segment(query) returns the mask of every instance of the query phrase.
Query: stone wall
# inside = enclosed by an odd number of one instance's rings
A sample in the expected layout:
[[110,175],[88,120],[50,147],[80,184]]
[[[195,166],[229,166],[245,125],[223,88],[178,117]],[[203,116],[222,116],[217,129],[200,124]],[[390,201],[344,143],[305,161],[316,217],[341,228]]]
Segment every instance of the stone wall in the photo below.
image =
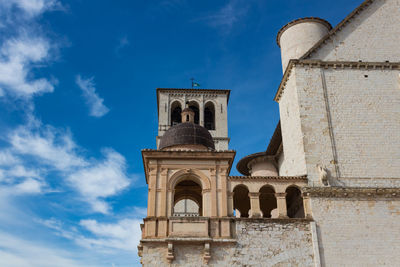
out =
[[312,198],[312,203],[313,217],[316,222],[319,235],[320,253],[321,262],[322,266],[349,266],[353,267],[360,266],[392,266],[397,265],[400,261],[400,241],[399,236],[400,214],[400,199],[360,199],[350,198],[346,199]]
[[[295,90],[299,101],[301,126],[307,167],[307,174],[312,185],[318,184],[318,173],[315,166],[319,164],[327,166],[332,176],[336,177],[336,170],[333,162],[337,162],[339,176],[343,178],[344,185],[381,186],[393,186],[393,181],[375,181],[384,178],[400,178],[400,168],[400,99],[399,76],[398,70],[332,68],[326,69],[314,67],[296,66],[296,86],[286,87],[280,103],[282,126],[289,120],[285,116],[285,110],[290,103],[284,98],[289,97],[296,99],[292,91]],[[283,140],[285,154],[298,154],[299,148],[287,152],[288,144]],[[352,183],[352,179],[361,181]],[[331,126],[328,120],[329,115],[331,120]],[[296,164],[292,168],[298,168]],[[286,128],[282,127],[282,132]],[[366,184],[367,180],[371,184]]]
[[296,86],[296,70],[293,70],[286,86],[286,89],[279,103],[279,107],[281,122],[281,127],[283,147],[283,152],[279,161],[279,176],[297,176],[306,174],[306,170],[304,150],[303,137],[301,125],[298,94]]
[[[303,220],[288,220],[284,221],[280,220],[262,219],[238,219],[236,223],[237,243],[213,243],[211,246],[211,259],[208,266],[314,266],[314,262],[312,236],[310,226],[310,222]],[[179,244],[174,246],[175,258],[171,266],[201,266],[203,263],[203,246],[200,244]],[[165,257],[167,250],[165,243],[160,243],[156,245],[144,245],[142,261],[144,266],[166,266],[167,262]]]
[[364,10],[353,18],[348,24],[336,33],[333,37],[328,40],[315,52],[308,58],[315,59],[319,59],[327,61],[356,61],[383,62],[387,60],[391,62],[400,62],[400,49],[399,45],[400,31],[400,0],[376,0]]

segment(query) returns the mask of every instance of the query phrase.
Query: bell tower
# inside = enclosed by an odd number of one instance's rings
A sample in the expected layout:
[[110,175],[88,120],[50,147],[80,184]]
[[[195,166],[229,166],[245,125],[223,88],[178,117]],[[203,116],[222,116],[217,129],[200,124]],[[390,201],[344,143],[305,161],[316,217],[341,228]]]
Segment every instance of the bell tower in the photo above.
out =
[[148,149],[142,150],[142,154],[146,180],[148,187],[148,204],[147,215],[141,227],[142,237],[138,250],[143,266],[165,266],[175,262],[176,257],[185,251],[188,246],[200,248],[199,256],[206,265],[212,257],[212,247],[235,243],[233,221],[233,203],[232,196],[229,192],[228,177],[236,152],[227,150],[229,140],[227,136],[227,106],[229,91],[225,90],[158,89],[159,134],[157,138],[157,150]]
[[158,125],[157,148],[159,145],[160,140],[166,131],[171,127],[182,122],[181,113],[186,106],[193,110],[194,114],[194,123],[204,127],[208,130],[213,138],[216,150],[228,150],[229,139],[228,135],[227,108],[229,100],[230,90],[214,89],[187,89],[165,88],[157,88]]

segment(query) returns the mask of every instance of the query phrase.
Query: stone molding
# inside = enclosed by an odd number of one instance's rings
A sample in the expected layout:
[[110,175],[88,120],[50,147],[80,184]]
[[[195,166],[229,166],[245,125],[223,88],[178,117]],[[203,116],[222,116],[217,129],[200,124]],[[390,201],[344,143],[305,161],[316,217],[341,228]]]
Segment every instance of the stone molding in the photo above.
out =
[[230,176],[229,175],[228,180],[242,181],[257,180],[261,180],[265,181],[266,180],[285,181],[308,181],[307,176]]
[[400,70],[400,62],[370,62],[348,61],[328,61],[314,60],[300,59],[302,60],[295,59],[291,59],[281,81],[274,99],[278,104],[282,95],[288,80],[292,71],[293,67],[297,66],[304,67],[316,68],[335,69],[352,69],[375,70]]
[[335,187],[303,187],[303,194],[306,196],[315,197],[338,198],[400,198],[400,188],[365,188],[355,187],[351,188]]

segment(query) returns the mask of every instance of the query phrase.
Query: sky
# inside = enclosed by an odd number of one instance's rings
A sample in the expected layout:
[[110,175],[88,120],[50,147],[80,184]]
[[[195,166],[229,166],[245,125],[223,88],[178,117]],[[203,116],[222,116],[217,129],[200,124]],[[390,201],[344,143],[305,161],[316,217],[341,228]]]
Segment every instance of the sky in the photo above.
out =
[[[140,266],[136,248],[140,238],[139,225],[146,214],[147,189],[142,164],[141,149],[154,148],[157,132],[156,88],[189,88],[192,76],[203,88],[232,89],[228,110],[230,148],[237,151],[234,166],[241,157],[265,150],[279,119],[278,105],[273,99],[282,76],[280,52],[275,40],[278,30],[289,21],[302,17],[315,16],[326,19],[334,26],[360,4],[362,0],[288,0],[284,1],[260,0],[150,0],[146,1],[120,0],[0,0],[0,266],[36,267],[93,266]],[[231,175],[240,175],[233,166]]]

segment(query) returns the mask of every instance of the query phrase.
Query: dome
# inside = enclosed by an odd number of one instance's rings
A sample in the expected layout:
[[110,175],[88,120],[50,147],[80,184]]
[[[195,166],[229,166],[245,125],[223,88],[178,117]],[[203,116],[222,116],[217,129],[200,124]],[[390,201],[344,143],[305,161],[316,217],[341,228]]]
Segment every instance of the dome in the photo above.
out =
[[160,141],[159,149],[162,149],[168,147],[180,145],[202,145],[206,147],[206,148],[215,149],[213,138],[207,129],[197,124],[192,123],[188,122],[189,123],[182,123],[174,126],[165,132]]

